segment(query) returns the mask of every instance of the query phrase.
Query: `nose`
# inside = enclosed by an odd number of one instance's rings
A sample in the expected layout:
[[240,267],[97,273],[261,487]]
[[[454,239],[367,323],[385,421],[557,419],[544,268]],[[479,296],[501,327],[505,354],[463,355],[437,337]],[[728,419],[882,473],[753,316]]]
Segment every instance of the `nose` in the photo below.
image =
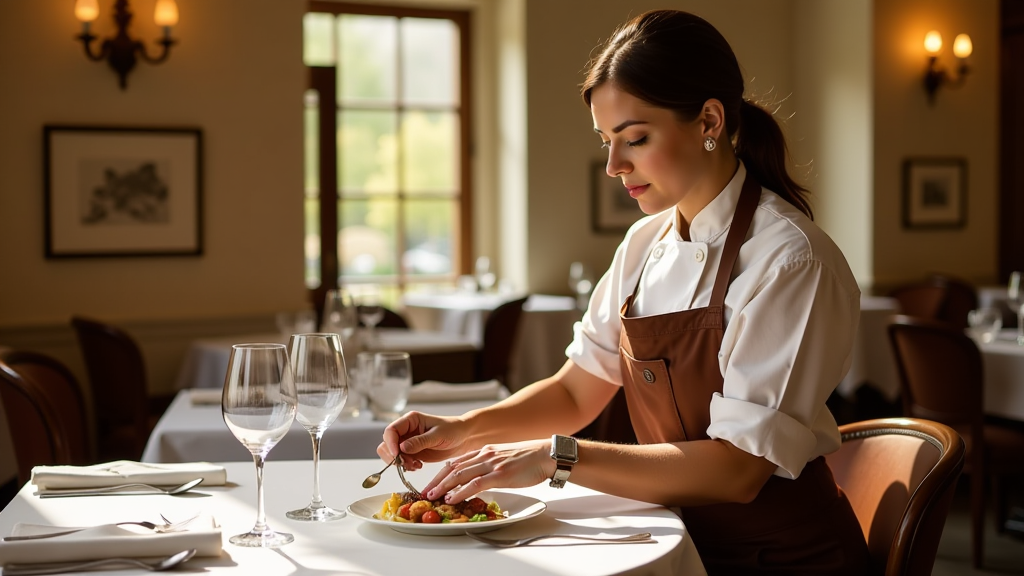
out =
[[612,177],[617,177],[622,174],[626,174],[632,171],[632,165],[623,158],[621,154],[617,151],[614,145],[609,148],[608,160],[606,166],[606,173]]

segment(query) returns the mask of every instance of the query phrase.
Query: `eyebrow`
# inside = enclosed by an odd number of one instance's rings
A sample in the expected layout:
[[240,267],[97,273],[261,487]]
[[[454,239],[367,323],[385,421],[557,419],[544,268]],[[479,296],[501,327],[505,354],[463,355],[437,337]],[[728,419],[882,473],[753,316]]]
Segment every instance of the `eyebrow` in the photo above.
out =
[[[612,133],[616,134],[620,132],[628,127],[635,125],[647,124],[647,121],[637,120],[626,120],[612,129]],[[594,131],[599,134],[604,134],[599,128],[595,127]]]

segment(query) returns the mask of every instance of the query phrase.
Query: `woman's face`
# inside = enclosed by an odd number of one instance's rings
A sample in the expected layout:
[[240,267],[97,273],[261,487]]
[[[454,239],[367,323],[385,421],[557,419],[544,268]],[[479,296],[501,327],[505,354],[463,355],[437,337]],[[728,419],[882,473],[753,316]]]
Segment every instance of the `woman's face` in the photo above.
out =
[[708,153],[703,149],[703,122],[699,119],[691,121],[680,121],[674,112],[668,109],[656,107],[606,82],[591,91],[591,108],[595,130],[600,136],[608,153],[606,171],[609,176],[621,178],[628,194],[637,201],[642,211],[647,214],[654,214],[676,205],[687,215],[686,205],[703,206],[708,200],[701,185],[706,179],[709,163]]

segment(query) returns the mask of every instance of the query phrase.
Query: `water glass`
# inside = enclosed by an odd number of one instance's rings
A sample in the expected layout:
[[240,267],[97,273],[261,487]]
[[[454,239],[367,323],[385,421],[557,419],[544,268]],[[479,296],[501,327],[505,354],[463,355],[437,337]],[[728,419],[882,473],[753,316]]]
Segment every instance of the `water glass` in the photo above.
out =
[[297,406],[296,419],[311,436],[313,452],[313,490],[310,503],[304,508],[286,512],[287,517],[295,520],[323,522],[343,518],[347,512],[333,509],[323,504],[320,493],[319,476],[320,446],[323,434],[335,421],[346,403],[349,388],[340,335],[333,333],[293,334],[289,341],[289,356],[297,392]]
[[350,293],[343,288],[328,290],[325,296],[325,303],[320,331],[328,333],[336,333],[340,335],[343,342],[347,342],[353,334],[358,323],[357,309]]
[[410,355],[405,352],[377,352],[374,356],[374,367],[369,396],[371,407],[377,420],[392,420],[400,416],[406,406],[410,389],[412,385],[412,379]]
[[367,407],[369,391],[373,374],[374,352],[367,352],[358,352],[355,364],[349,371],[349,397],[341,414],[341,418],[358,418],[363,411]]
[[1002,314],[1000,310],[992,307],[986,307],[975,310],[971,310],[968,314],[968,323],[972,334],[983,342],[993,342],[1002,326]]
[[222,396],[222,412],[225,423],[231,432],[253,455],[257,476],[257,519],[251,531],[228,538],[230,543],[246,547],[277,547],[294,541],[292,534],[273,531],[267,524],[264,505],[263,478],[264,461],[268,453],[286,434],[295,418],[298,400],[286,348],[283,344],[258,343],[233,345]]

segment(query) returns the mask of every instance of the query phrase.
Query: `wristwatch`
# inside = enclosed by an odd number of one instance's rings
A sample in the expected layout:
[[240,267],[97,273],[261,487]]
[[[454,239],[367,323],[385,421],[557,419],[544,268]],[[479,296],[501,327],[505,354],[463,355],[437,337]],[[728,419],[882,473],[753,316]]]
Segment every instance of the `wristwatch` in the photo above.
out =
[[569,436],[556,435],[552,435],[550,457],[556,461],[557,467],[550,481],[549,486],[555,488],[563,488],[570,475],[574,464],[578,462],[577,438]]

